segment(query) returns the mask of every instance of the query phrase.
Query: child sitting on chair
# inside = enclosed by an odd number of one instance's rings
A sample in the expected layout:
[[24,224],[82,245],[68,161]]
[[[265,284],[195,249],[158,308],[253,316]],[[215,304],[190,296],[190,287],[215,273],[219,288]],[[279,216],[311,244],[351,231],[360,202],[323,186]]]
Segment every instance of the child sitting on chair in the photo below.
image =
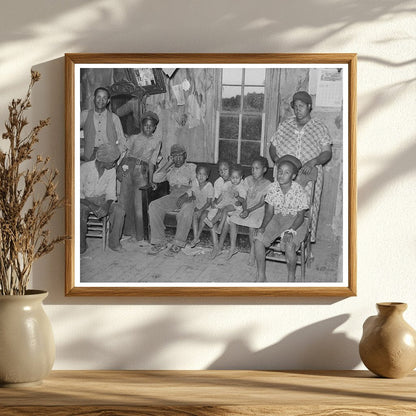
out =
[[251,170],[253,174],[245,178],[243,182],[247,192],[247,208],[241,212],[233,212],[225,224],[220,237],[219,248],[221,251],[225,240],[228,230],[230,234],[230,250],[227,259],[228,260],[239,251],[236,246],[237,238],[237,225],[244,226],[249,228],[249,234],[250,252],[248,264],[254,266],[255,262],[254,245],[254,235],[255,231],[262,223],[264,215],[264,200],[271,182],[267,179],[264,176],[268,168],[268,162],[266,157],[258,156],[253,159]]
[[230,181],[230,169],[231,165],[229,161],[225,160],[220,160],[218,163],[218,170],[219,176],[214,183],[214,197],[213,204],[214,206],[217,202],[223,190],[225,184]]
[[306,223],[304,220],[305,211],[309,208],[307,195],[304,189],[301,185],[294,181],[299,170],[302,166],[301,162],[295,157],[291,155],[286,155],[277,160],[277,181],[271,184],[265,198],[266,205],[263,221],[254,238],[256,263],[257,263],[257,282],[266,282],[266,276],[265,272],[266,266],[266,248],[271,245],[277,237],[281,236],[281,248],[285,253],[288,271],[288,282],[295,282],[295,274],[297,257],[296,252],[305,236],[306,232]]
[[242,166],[236,165],[230,169],[230,181],[227,181],[224,185],[221,194],[216,200],[213,207],[208,212],[207,216],[204,221],[209,228],[213,228],[215,224],[219,223],[217,227],[217,233],[220,233],[228,216],[232,212],[237,211],[242,212],[245,206],[247,191],[242,183],[243,173]]
[[193,216],[193,228],[194,238],[191,244],[192,249],[200,242],[199,238],[204,225],[204,219],[206,216],[206,211],[211,205],[214,195],[214,189],[212,184],[207,180],[210,174],[210,170],[208,166],[199,163],[196,168],[196,179],[192,182],[192,187],[188,192],[189,199],[194,201],[195,206]]
[[226,183],[230,181],[230,166],[231,166],[229,162],[225,160],[221,160],[218,164],[218,170],[219,176],[214,183],[214,198],[209,209],[202,214],[201,221],[204,221],[209,215],[209,220],[210,222],[217,212],[219,208],[214,208],[218,202],[223,190]]

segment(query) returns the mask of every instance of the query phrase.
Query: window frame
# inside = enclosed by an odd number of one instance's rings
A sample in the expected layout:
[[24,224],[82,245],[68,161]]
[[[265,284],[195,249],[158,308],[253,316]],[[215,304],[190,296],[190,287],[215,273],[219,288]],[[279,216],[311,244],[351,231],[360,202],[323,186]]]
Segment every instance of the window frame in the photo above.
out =
[[[261,156],[264,156],[266,121],[267,88],[267,84],[269,80],[268,69],[264,67],[264,84],[246,84],[245,81],[246,70],[252,68],[241,66],[241,83],[237,84],[227,83],[223,83],[223,72],[225,68],[221,68],[219,77],[218,98],[218,107],[216,121],[215,163],[217,163],[219,159],[219,150],[220,140],[227,141],[237,141],[237,164],[241,164],[241,151],[243,142],[252,143],[256,143],[258,140],[247,140],[242,138],[243,117],[257,115],[261,117],[261,126],[260,137],[258,141],[260,146],[259,152]],[[254,88],[252,87],[263,88],[263,108],[261,112],[251,111],[244,110],[244,92],[246,88]],[[237,140],[235,139],[221,138],[219,133],[220,131],[220,119],[222,114],[229,115],[233,115],[238,116],[238,135]],[[223,96],[222,95],[223,87],[240,87],[241,98],[238,113],[237,111],[223,110],[222,105]]]

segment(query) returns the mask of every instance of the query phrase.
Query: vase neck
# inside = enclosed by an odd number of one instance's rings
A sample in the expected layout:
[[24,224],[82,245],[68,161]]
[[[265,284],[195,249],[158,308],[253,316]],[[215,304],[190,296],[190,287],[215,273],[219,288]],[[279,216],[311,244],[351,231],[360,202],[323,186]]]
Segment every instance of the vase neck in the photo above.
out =
[[407,305],[406,303],[394,302],[384,302],[382,303],[377,303],[377,308],[379,312],[380,315],[388,316],[394,314],[403,314],[403,312],[407,309]]

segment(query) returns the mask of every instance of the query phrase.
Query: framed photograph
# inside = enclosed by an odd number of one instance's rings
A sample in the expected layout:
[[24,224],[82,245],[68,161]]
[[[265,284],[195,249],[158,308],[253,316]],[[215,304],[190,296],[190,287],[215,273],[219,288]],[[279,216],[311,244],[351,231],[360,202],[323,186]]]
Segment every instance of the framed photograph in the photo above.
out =
[[66,243],[66,296],[325,296],[344,297],[356,295],[356,54],[66,54],[66,233],[71,237]]

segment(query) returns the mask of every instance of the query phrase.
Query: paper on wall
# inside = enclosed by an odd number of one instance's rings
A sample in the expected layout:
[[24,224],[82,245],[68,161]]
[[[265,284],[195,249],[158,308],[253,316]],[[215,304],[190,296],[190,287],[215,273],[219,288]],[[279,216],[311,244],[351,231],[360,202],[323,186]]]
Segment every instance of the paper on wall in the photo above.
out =
[[182,86],[182,84],[172,85],[172,89],[174,93],[175,97],[177,101],[177,105],[180,106],[185,105],[185,99],[184,92]]
[[329,107],[342,107],[342,70],[335,69],[323,69],[319,70],[316,94],[316,106]]
[[190,82],[186,79],[182,82],[182,87],[184,91],[188,91],[189,90],[191,86]]

